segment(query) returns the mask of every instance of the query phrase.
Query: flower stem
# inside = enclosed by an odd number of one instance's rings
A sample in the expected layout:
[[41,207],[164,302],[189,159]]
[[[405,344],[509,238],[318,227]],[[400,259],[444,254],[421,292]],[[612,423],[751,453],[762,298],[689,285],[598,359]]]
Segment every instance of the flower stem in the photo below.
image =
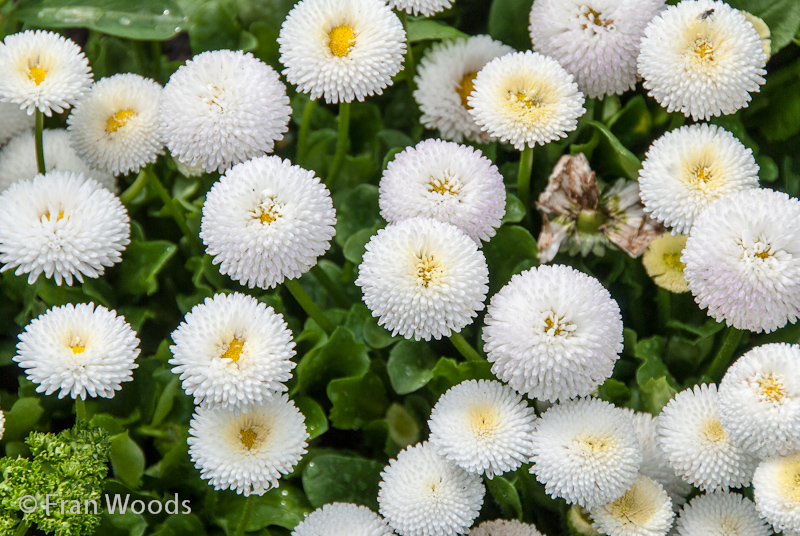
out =
[[347,149],[350,118],[350,102],[339,102],[339,119],[337,144],[335,156],[326,183],[329,188],[334,184],[343,164]]
[[76,415],[76,422],[86,422],[86,412],[85,399],[79,397],[75,399]]
[[467,361],[483,361],[483,359],[480,355],[464,338],[460,333],[453,332],[449,337],[451,342]]
[[329,277],[327,273],[317,264],[312,267],[310,271],[320,284],[324,287],[331,297],[337,301],[342,307],[346,307],[350,305],[351,301],[349,297],[345,293],[342,287]]
[[304,109],[298,136],[298,140],[296,160],[296,164],[302,166],[305,160],[307,149],[307,139],[311,121],[317,102],[315,99],[310,99],[307,103]]
[[533,160],[533,147],[528,146],[522,151],[519,163],[517,195],[522,202],[525,208],[527,215],[530,198],[530,182]]
[[148,180],[148,174],[145,169],[142,169],[133,183],[124,191],[119,196],[120,201],[125,205],[129,205],[139,194],[144,188]]
[[46,170],[44,153],[43,142],[44,113],[37,109],[35,113],[35,143],[37,162],[38,170],[39,174],[45,174]]
[[329,335],[333,332],[334,328],[332,323],[322,311],[313,301],[308,295],[296,279],[288,279],[284,281],[286,287],[298,303],[309,316]]
[[661,324],[665,327],[671,315],[671,292],[659,287],[657,290],[657,295],[658,315]]
[[153,189],[160,198],[170,214],[182,232],[194,249],[202,250],[198,237],[193,234],[189,228],[183,216],[172,198],[150,166],[148,166],[141,171],[147,174],[149,178],[148,182]]
[[233,536],[241,536],[245,533],[246,527],[254,509],[255,501],[255,495],[251,493],[247,498],[245,502],[244,510],[239,524]]
[[739,343],[744,332],[734,327],[728,327],[725,334],[722,344],[712,362],[704,375],[716,382],[720,379],[728,366],[731,358]]
[[19,523],[15,536],[23,536],[27,533],[30,526],[30,525],[27,521],[23,519]]

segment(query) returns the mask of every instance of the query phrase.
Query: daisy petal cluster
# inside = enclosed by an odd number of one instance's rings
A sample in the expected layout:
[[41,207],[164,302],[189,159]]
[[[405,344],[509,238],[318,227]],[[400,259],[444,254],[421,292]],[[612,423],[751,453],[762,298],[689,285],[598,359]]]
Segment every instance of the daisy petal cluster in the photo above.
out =
[[404,11],[415,16],[420,14],[426,17],[429,17],[437,13],[452,7],[453,0],[388,0],[388,5],[393,8],[399,10]]
[[163,142],[158,131],[159,121],[159,101],[162,91],[160,84],[131,72],[102,79],[93,85],[87,97],[75,107],[68,118],[68,127],[71,134],[71,142],[77,154],[96,168],[108,173],[116,175],[137,171],[144,166],[155,161],[163,151]]
[[389,223],[413,217],[429,217],[455,225],[479,244],[481,240],[487,241],[495,234],[505,212],[506,192],[502,177],[496,167],[477,150],[470,147],[440,140],[426,140],[401,152],[388,165],[380,181],[379,202],[383,218]]
[[68,395],[74,399],[92,397],[112,398],[122,382],[132,381],[132,370],[139,366],[134,362],[140,352],[136,335],[124,318],[100,305],[82,303],[77,305],[69,304],[53,308],[30,322],[20,336],[14,361],[25,370],[29,380],[38,384],[37,392],[48,394],[58,391],[58,398]]
[[528,461],[532,453],[530,435],[533,429],[535,413],[520,396],[509,387],[499,382],[486,380],[470,380],[456,385],[439,398],[432,410],[429,425],[431,432],[429,443],[440,455],[471,473],[485,474],[489,479],[495,475],[515,470]]
[[218,294],[193,308],[172,335],[175,344],[170,349],[174,357],[169,360],[173,373],[180,375],[183,389],[194,398],[195,404],[204,407],[218,407],[236,411],[249,404],[256,404],[273,397],[276,393],[288,390],[284,384],[290,377],[295,364],[291,359],[295,354],[292,334],[282,316],[253,297],[238,292],[230,295]]
[[488,270],[485,258],[472,239],[455,226],[428,218],[411,218],[391,224],[374,235],[367,245],[355,284],[362,288],[364,302],[373,314],[386,329],[407,338],[431,340],[457,332],[473,321],[482,307],[488,288]]
[[212,188],[203,207],[200,236],[215,264],[220,264],[220,273],[251,287],[271,288],[287,279],[298,278],[316,264],[318,257],[326,252],[335,233],[336,215],[329,192],[313,173],[276,156],[264,156],[233,166]]
[[337,503],[325,504],[311,513],[293,529],[292,536],[394,536],[394,533],[385,520],[365,506],[348,503]]
[[618,305],[598,280],[568,266],[554,265],[534,268],[517,275],[491,299],[487,312],[483,334],[488,359],[492,364],[492,372],[519,392],[539,399],[552,401],[587,395],[610,376],[622,346],[622,322]]
[[479,513],[485,493],[485,488],[479,476],[468,472],[438,455],[429,443],[425,442],[407,448],[398,454],[381,473],[378,497],[380,512],[392,528],[404,536],[443,536],[466,533]]
[[493,39],[487,35],[480,35],[467,38],[437,43],[428,49],[417,67],[417,73],[414,79],[417,87],[413,95],[422,113],[420,121],[426,128],[439,130],[443,138],[460,143],[464,138],[474,142],[486,142],[488,137],[475,122],[469,111],[471,107],[467,100],[474,90],[474,80],[479,72],[489,61],[514,51],[511,47]]
[[758,33],[742,13],[724,2],[715,0],[684,0],[676,6],[670,6],[652,21],[645,30],[638,59],[638,71],[644,80],[643,85],[656,100],[670,112],[678,111],[697,120],[732,113],[748,105],[751,93],[757,91],[764,82],[766,56]]
[[498,520],[485,521],[471,530],[467,536],[541,536],[541,534],[534,525],[526,524],[516,520],[496,519]]
[[28,284],[33,284],[42,272],[48,278],[54,278],[57,285],[63,282],[71,286],[74,278],[83,283],[83,275],[92,278],[99,277],[107,266],[120,262],[122,252],[130,241],[130,224],[126,209],[116,196],[91,179],[86,179],[80,174],[53,171],[30,180],[16,182],[0,194],[0,206],[6,207],[0,213],[0,262],[4,263],[0,272],[16,268],[15,274],[28,273]]
[[491,136],[512,144],[518,151],[538,144],[542,145],[564,137],[577,127],[577,120],[584,112],[584,97],[570,75],[552,58],[530,51],[506,54],[489,62],[478,74],[474,81],[474,90],[467,98],[471,113],[477,124]]
[[591,98],[614,94],[621,94],[635,86],[637,79],[637,58],[639,54],[639,44],[646,26],[664,6],[665,0],[536,0],[531,8],[529,32],[535,51],[555,59],[573,76],[581,91]]
[[81,49],[72,41],[54,32],[37,30],[33,31],[30,30],[6,36],[0,49],[0,71],[3,75],[0,79],[0,101],[13,103],[27,110],[27,114],[33,114],[37,109],[49,118],[53,112],[60,113],[79,101],[84,97],[92,83],[92,76],[88,61]]
[[681,510],[676,524],[677,536],[768,536],[771,532],[768,525],[760,519],[753,502],[739,494],[721,491],[717,491],[696,497]]
[[629,489],[619,498],[606,504],[591,509],[591,517],[593,521],[593,528],[608,536],[665,536],[672,526],[675,515],[670,498],[662,486],[655,481],[645,476],[639,475]]
[[291,111],[285,87],[274,69],[252,55],[240,51],[218,50],[199,53],[173,74],[162,92],[159,109],[159,131],[172,156],[188,166],[201,165],[206,172],[217,170],[221,173],[235,164],[272,152],[275,141],[282,139],[287,130]]
[[800,201],[783,193],[765,189],[751,189],[723,198],[701,213],[691,231],[681,260],[685,265],[684,274],[695,300],[701,308],[708,308],[708,315],[739,329],[770,332],[796,321],[800,312]]
[[201,472],[201,478],[209,480],[216,490],[230,489],[245,496],[252,494],[262,495],[271,488],[278,486],[278,478],[289,473],[306,452],[308,435],[303,415],[286,395],[282,394],[257,405],[244,406],[237,414],[233,410],[218,408],[197,408],[190,423],[188,443],[191,460]]
[[[9,139],[26,130],[34,127],[34,119],[33,115],[28,115],[24,109],[20,109],[19,105],[0,101],[0,125],[4,125],[0,133],[0,146],[6,143]],[[1,163],[3,158],[0,158]]]
[[671,131],[655,141],[648,151],[639,174],[641,197],[647,212],[677,233],[687,234],[700,213],[721,198],[746,189],[758,187],[758,167],[751,151],[729,132],[715,125],[696,124]]
[[382,94],[384,88],[392,84],[392,77],[401,70],[406,47],[406,36],[401,22],[384,0],[302,0],[295,5],[283,23],[278,40],[281,63],[286,67],[282,72],[290,83],[297,86],[298,92],[309,93],[312,100],[322,97],[329,103],[362,101],[368,96]]
[[530,470],[545,487],[546,492],[552,496],[564,498],[568,503],[575,503],[587,509],[602,505],[619,498],[634,484],[642,461],[642,456],[633,426],[625,412],[604,401],[592,397],[558,403],[546,411],[537,422],[533,435],[534,465]]
[[786,456],[773,456],[762,460],[755,472],[753,479],[753,488],[756,508],[763,519],[772,524],[775,531],[782,531],[785,535],[800,532],[800,451]]

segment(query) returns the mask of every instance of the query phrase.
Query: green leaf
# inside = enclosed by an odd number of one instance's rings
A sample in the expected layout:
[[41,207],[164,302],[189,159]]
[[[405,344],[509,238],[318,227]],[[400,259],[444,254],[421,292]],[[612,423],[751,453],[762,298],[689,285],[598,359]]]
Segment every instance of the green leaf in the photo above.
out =
[[800,93],[796,89],[800,83],[800,59],[791,64],[787,65],[766,77],[766,83],[757,94],[753,95],[753,101],[743,113],[745,120],[745,124],[748,128],[755,126],[764,137],[771,141],[784,141],[800,132]]
[[427,19],[409,21],[407,25],[407,39],[409,43],[413,43],[426,40],[437,40],[463,38],[469,37],[468,35],[448,25]]
[[620,142],[620,141],[604,124],[597,121],[591,121],[587,124],[593,127],[601,134],[601,138],[599,148],[604,150],[599,151],[599,158],[595,153],[595,158],[593,158],[593,163],[598,173],[606,173],[625,177],[631,180],[637,180],[639,171],[641,168],[641,163],[637,157]]
[[513,275],[538,264],[537,255],[537,246],[536,241],[527,229],[516,225],[507,225],[501,227],[490,241],[484,245],[483,250],[486,257],[489,270],[489,295],[493,295],[509,281]]
[[124,427],[118,422],[116,418],[109,414],[105,413],[97,413],[92,416],[89,422],[90,426],[104,428],[110,436],[120,434],[124,432]]
[[19,3],[15,16],[23,22],[35,27],[50,28],[86,28],[110,35],[137,40],[169,40],[187,27],[187,20],[177,4],[171,0],[139,0],[134,3],[124,0],[26,0]]
[[489,13],[488,28],[490,36],[518,50],[526,50],[531,48],[531,42],[528,30],[529,15],[534,0],[494,0]]
[[132,240],[123,254],[123,261],[120,266],[120,276],[119,287],[121,291],[130,294],[142,294],[153,295],[158,289],[157,276],[177,250],[177,245],[167,241],[148,241]]
[[501,221],[503,223],[518,223],[525,217],[525,207],[521,200],[515,195],[511,193],[507,193],[506,200],[505,213]]
[[363,184],[354,188],[348,189],[334,195],[333,199],[337,212],[337,219],[335,240],[339,246],[344,247],[348,239],[359,230],[372,228],[383,223],[380,213],[378,201],[378,186]]
[[645,410],[654,415],[658,415],[663,407],[674,397],[677,392],[670,384],[664,376],[656,379],[650,378],[640,387],[640,397]]
[[744,10],[764,20],[770,29],[773,55],[791,42],[800,29],[800,4],[795,0],[729,0],[728,4],[737,9]]
[[346,259],[357,266],[361,264],[363,256],[366,250],[365,246],[378,231],[378,225],[370,228],[360,230],[350,236],[344,245],[343,250],[343,254]]
[[330,421],[335,428],[342,429],[357,430],[372,420],[382,417],[388,405],[385,388],[379,376],[373,373],[369,373],[364,376],[332,380],[327,387],[327,394],[333,405],[330,411]]
[[111,445],[110,458],[114,474],[121,482],[132,489],[137,489],[141,483],[141,478],[144,472],[145,462],[144,453],[139,445],[129,437],[127,430],[126,432],[110,437]]
[[779,170],[777,165],[771,157],[762,154],[756,157],[756,162],[759,167],[759,178],[761,182],[773,182],[777,180],[779,176]]
[[487,478],[484,481],[489,492],[498,504],[503,512],[504,517],[522,520],[523,511],[521,501],[518,493],[514,485],[505,478],[501,476],[495,476],[491,479]]
[[356,341],[351,331],[339,325],[326,342],[308,352],[300,361],[296,369],[298,381],[295,392],[299,391],[304,393],[322,389],[333,379],[354,376],[358,377],[366,374],[370,362],[366,346]]
[[427,385],[436,398],[452,387],[464,381],[474,379],[485,379],[496,380],[496,378],[491,372],[491,364],[486,361],[479,362],[473,361],[457,363],[454,359],[450,358],[441,357],[433,371],[433,378]]
[[[272,526],[282,527],[291,530],[300,522],[311,509],[302,491],[281,481],[280,486],[272,489],[261,496],[253,496],[253,510],[245,530],[250,533]],[[217,515],[216,522],[225,528],[228,534],[232,534],[239,524],[241,519],[246,501],[244,497],[231,493],[218,494],[213,512]]]
[[609,377],[598,389],[598,396],[603,400],[610,402],[619,407],[624,407],[629,400],[632,393],[625,383]]
[[398,394],[403,395],[413,392],[427,384],[433,377],[433,371],[436,364],[436,356],[428,344],[420,341],[403,340],[392,348],[387,365],[387,371],[393,390]]
[[378,324],[378,319],[370,315],[369,317],[365,319],[362,328],[362,333],[365,341],[371,348],[378,349],[386,348],[395,342],[397,338],[392,336],[390,332]]
[[106,510],[101,511],[100,524],[94,534],[101,534],[104,536],[142,536],[147,529],[147,522],[141,514],[134,514],[129,508],[124,514],[119,512],[111,514]]
[[189,36],[192,49],[196,54],[203,51],[225,49],[238,49],[242,29],[231,10],[221,1],[212,0],[207,2],[194,12],[190,14]]
[[415,444],[419,441],[421,429],[418,422],[405,407],[393,402],[386,413],[386,421],[389,426],[389,434],[391,438],[401,449],[408,445]]
[[328,430],[328,420],[322,407],[313,399],[309,397],[305,397],[301,396],[294,399],[295,404],[304,416],[306,428],[309,435],[309,439],[314,439]]
[[374,511],[378,511],[377,495],[381,472],[385,466],[382,462],[355,457],[332,454],[316,456],[306,467],[302,476],[303,487],[310,503],[314,508],[318,508],[325,504],[333,502],[350,502],[367,506]]
[[196,515],[189,513],[187,514],[181,513],[170,515],[155,531],[153,536],[205,536],[206,533],[200,520]]
[[3,440],[8,442],[23,439],[34,427],[44,412],[38,397],[19,398],[5,415],[6,420]]
[[151,426],[158,426],[170,412],[174,404],[176,396],[181,392],[180,387],[180,380],[178,376],[173,376],[164,388],[159,397],[155,408],[151,423]]

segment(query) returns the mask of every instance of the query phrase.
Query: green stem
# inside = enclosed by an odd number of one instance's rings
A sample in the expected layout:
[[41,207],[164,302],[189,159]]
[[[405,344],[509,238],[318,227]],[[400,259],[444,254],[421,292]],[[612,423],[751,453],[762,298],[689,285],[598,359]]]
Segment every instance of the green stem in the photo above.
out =
[[483,361],[483,359],[480,355],[464,338],[460,333],[453,332],[449,337],[451,342],[467,361]]
[[598,122],[603,122],[604,102],[603,98],[596,98],[594,101],[593,119]]
[[241,520],[233,536],[241,536],[245,533],[246,527],[254,509],[256,495],[252,494],[247,497],[245,503],[244,510],[242,515]]
[[658,317],[663,327],[666,327],[667,322],[671,315],[671,292],[659,287],[657,291]]
[[148,174],[146,169],[142,169],[133,183],[123,192],[119,196],[120,201],[125,205],[129,205],[139,194],[144,188],[148,180]]
[[744,332],[734,327],[728,327],[725,334],[722,344],[712,362],[706,371],[705,375],[713,381],[718,381],[722,376],[729,364],[730,360],[740,341]]
[[86,412],[85,399],[79,397],[75,399],[76,415],[76,422],[86,422]]
[[162,430],[148,426],[144,425],[137,428],[136,431],[138,434],[145,435],[151,437],[164,438],[168,438],[169,434]]
[[193,234],[189,228],[183,216],[172,198],[150,166],[148,166],[141,171],[149,176],[149,184],[160,198],[170,214],[178,226],[193,248],[202,250],[198,237]]
[[45,174],[46,170],[44,152],[43,143],[44,113],[37,109],[35,113],[35,143],[37,162],[38,170],[39,174]]
[[522,151],[519,163],[517,195],[522,202],[525,208],[527,215],[530,199],[530,181],[533,162],[533,147],[528,146]]
[[163,70],[163,60],[162,47],[160,41],[150,41],[150,49],[154,72],[154,79],[159,82],[162,82]]
[[315,109],[317,102],[315,99],[310,99],[305,106],[302,117],[298,138],[297,154],[296,159],[296,164],[302,166],[305,161],[307,150],[307,140],[314,109]]
[[313,301],[308,295],[296,279],[288,279],[284,281],[286,287],[298,303],[309,316],[329,335],[333,332],[334,326],[323,312]]
[[25,520],[21,520],[16,531],[15,536],[24,536],[27,532],[30,526],[30,524]]
[[339,119],[337,143],[335,157],[326,182],[329,189],[334,184],[343,164],[347,149],[350,118],[350,102],[339,102]]
[[310,270],[313,275],[321,285],[325,288],[329,295],[339,303],[343,307],[349,306],[352,300],[346,295],[342,287],[329,277],[327,273],[316,263]]

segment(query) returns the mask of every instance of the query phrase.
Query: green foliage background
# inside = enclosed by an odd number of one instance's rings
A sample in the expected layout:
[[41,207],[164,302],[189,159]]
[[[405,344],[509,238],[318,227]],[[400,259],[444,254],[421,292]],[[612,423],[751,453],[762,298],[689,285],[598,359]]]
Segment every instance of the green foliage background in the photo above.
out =
[[[184,178],[169,157],[162,157],[154,169],[168,190],[168,205],[148,186],[126,204],[132,217],[132,240],[121,262],[102,277],[71,287],[59,287],[43,277],[29,287],[25,277],[4,271],[0,279],[0,405],[6,412],[6,433],[0,444],[9,458],[31,455],[24,438],[32,431],[60,431],[74,424],[73,401],[40,395],[12,361],[18,334],[31,319],[58,304],[93,301],[118,310],[139,334],[142,351],[134,377],[112,400],[90,399],[86,404],[91,424],[105,429],[110,437],[110,469],[104,492],[165,501],[177,494],[191,503],[191,514],[103,514],[97,534],[108,536],[197,536],[233,533],[245,500],[232,492],[214,492],[188,460],[186,437],[193,404],[168,366],[170,335],[190,308],[218,292],[245,291],[283,313],[295,335],[298,365],[289,384],[291,397],[304,414],[311,437],[308,454],[281,485],[258,499],[247,529],[253,536],[286,535],[310,511],[331,501],[353,501],[375,509],[380,470],[404,447],[428,437],[426,420],[437,397],[464,379],[492,377],[488,362],[466,362],[447,339],[430,343],[401,340],[377,325],[362,301],[354,282],[366,241],[384,224],[378,211],[377,187],[383,167],[398,151],[436,134],[422,128],[404,70],[383,94],[352,106],[350,147],[339,180],[330,186],[337,211],[337,233],[317,272],[304,275],[299,282],[337,326],[330,336],[308,318],[286,290],[250,291],[220,274],[198,241],[185,238],[170,216],[177,210],[196,237],[204,197],[218,175]],[[246,50],[281,71],[276,37],[292,0],[0,0],[0,31],[5,35],[27,28],[57,29],[82,44],[97,79],[121,72],[137,72],[165,84],[172,72],[195,53],[222,48]],[[598,278],[619,303],[625,326],[625,348],[612,377],[600,389],[600,396],[617,404],[656,414],[675,392],[703,380],[707,366],[722,343],[723,327],[697,308],[690,295],[671,295],[655,287],[639,262],[616,250],[602,257],[580,258],[560,254],[554,262],[570,264]],[[762,185],[800,196],[800,3],[795,0],[734,0],[729,3],[762,17],[771,27],[773,49],[766,84],[745,110],[711,121],[733,132],[757,157]],[[532,193],[537,196],[560,154],[584,152],[601,180],[611,184],[618,176],[635,180],[645,151],[656,137],[686,122],[682,114],[668,114],[639,87],[621,96],[586,102],[587,112],[567,139],[535,148]],[[532,0],[456,0],[454,8],[430,19],[408,17],[408,37],[416,60],[437,40],[487,33],[520,50],[530,48],[526,21]],[[510,193],[504,225],[484,248],[490,271],[490,297],[514,275],[536,263],[537,212],[514,197],[519,153],[505,145],[493,144],[479,147],[501,169]],[[566,534],[564,501],[552,501],[525,467],[490,481],[480,519],[517,518],[533,523],[550,536]],[[309,99],[288,86],[293,112],[290,130],[274,152],[325,177],[332,162],[337,133],[337,108],[321,104],[314,108],[304,158],[297,162],[297,132]],[[745,335],[735,355],[759,343],[800,340],[800,325],[790,325],[770,335]],[[461,334],[480,350],[481,316]],[[65,126],[65,116],[49,118],[48,127]],[[131,176],[119,179],[122,191],[137,178]]]

